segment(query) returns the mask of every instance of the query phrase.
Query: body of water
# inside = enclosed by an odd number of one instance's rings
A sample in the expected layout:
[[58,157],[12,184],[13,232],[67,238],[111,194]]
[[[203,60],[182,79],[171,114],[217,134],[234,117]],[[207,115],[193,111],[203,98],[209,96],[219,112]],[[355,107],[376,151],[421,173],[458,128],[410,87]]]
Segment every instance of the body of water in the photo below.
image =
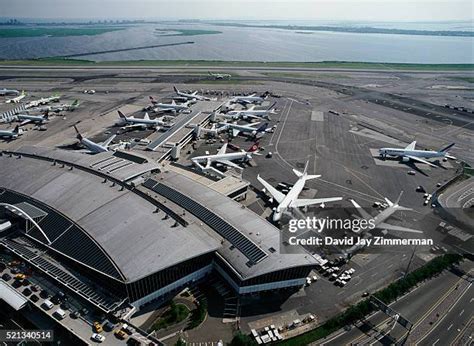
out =
[[[102,61],[125,60],[190,60],[289,61],[305,62],[312,61],[352,61],[406,63],[474,63],[474,37],[464,37],[403,35],[323,32],[314,32],[303,34],[297,31],[265,28],[246,28],[184,23],[176,24],[147,24],[131,26],[121,31],[110,32],[95,36],[57,37],[0,38],[0,59],[22,59],[48,57],[162,44],[190,41],[195,41],[193,45],[153,48],[80,57],[84,59]],[[393,23],[369,24],[374,27],[435,30],[469,30],[469,25],[462,23],[437,24],[409,23],[397,26]],[[160,28],[218,30],[222,34],[190,36],[176,36],[160,37],[155,31]],[[268,24],[289,24],[285,22],[268,22]],[[309,25],[325,25],[319,22],[304,24]],[[370,26],[367,24],[359,23],[352,26]],[[296,21],[291,24],[304,25]]]

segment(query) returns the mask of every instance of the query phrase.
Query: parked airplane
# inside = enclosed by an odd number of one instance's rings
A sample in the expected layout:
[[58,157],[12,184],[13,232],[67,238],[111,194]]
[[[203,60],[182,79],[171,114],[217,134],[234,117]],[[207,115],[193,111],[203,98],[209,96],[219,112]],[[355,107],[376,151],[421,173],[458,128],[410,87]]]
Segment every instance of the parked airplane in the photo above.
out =
[[72,102],[74,103],[69,104],[63,103],[63,104],[47,106],[40,107],[36,107],[30,110],[33,111],[38,111],[42,112],[49,111],[57,113],[64,111],[74,111],[79,105],[80,104],[78,100],[76,100]]
[[415,149],[416,141],[414,141],[404,148],[383,148],[379,149],[379,153],[382,158],[384,158],[387,156],[393,156],[401,158],[403,162],[407,162],[411,160],[423,163],[429,165],[433,167],[439,167],[423,158],[436,158],[438,157],[455,159],[456,158],[448,154],[448,150],[455,145],[455,142],[445,147],[438,151],[434,151],[420,150]]
[[224,79],[230,79],[231,77],[231,75],[229,74],[215,73],[211,73],[213,72],[208,71],[209,75],[213,77],[218,80],[221,79],[221,80]]
[[26,97],[26,94],[23,90],[20,95],[16,97],[6,100],[5,103],[19,103],[22,99]]
[[118,112],[119,116],[124,124],[127,124],[122,129],[142,129],[153,128],[157,130],[162,126],[171,127],[173,124],[166,122],[161,119],[150,119],[148,113],[145,113],[144,118],[136,118],[132,116],[127,118],[120,110]]
[[0,138],[8,139],[12,140],[17,138],[20,134],[21,136],[21,131],[19,125],[18,125],[12,130],[0,130]]
[[178,104],[173,100],[168,104],[164,103],[160,103],[156,102],[150,95],[150,99],[154,108],[153,109],[154,112],[171,112],[176,113],[181,111],[190,112],[191,110],[189,107],[189,101],[188,101],[184,103]]
[[20,93],[20,91],[14,89],[10,89],[2,88],[4,89],[0,89],[0,96],[15,95],[19,95]]
[[[384,210],[374,217],[372,216],[358,204],[352,199],[350,200],[363,219],[368,220],[374,220],[375,228],[396,231],[416,233],[424,233],[421,231],[403,227],[389,224],[385,222],[391,215],[397,211],[409,211],[413,209],[405,207],[399,205],[400,200],[403,193],[402,190],[400,194],[395,202],[390,201],[387,197],[385,200],[389,206],[389,207]],[[354,230],[355,234],[361,232],[355,232]]]
[[255,93],[247,96],[236,96],[231,99],[230,100],[231,103],[239,103],[245,105],[246,105],[254,103],[260,104],[264,101],[268,94],[267,92],[260,96],[256,96],[256,94]]
[[250,108],[242,110],[235,110],[227,112],[225,115],[222,115],[227,118],[238,119],[243,119],[245,120],[249,118],[259,119],[264,118],[270,120],[269,114],[276,114],[274,107],[276,104],[276,102],[266,109],[260,110],[255,110],[255,105],[250,107]]
[[199,100],[210,101],[211,99],[207,97],[200,95],[199,96],[197,91],[196,91],[192,93],[191,94],[180,91],[174,86],[173,85],[174,90],[179,97],[180,98],[184,100]]
[[45,105],[52,102],[58,102],[60,99],[60,95],[58,94],[56,94],[49,97],[43,98],[41,98],[37,100],[30,101],[25,107],[26,108],[30,108],[37,107],[41,105]]
[[313,199],[297,199],[303,189],[307,180],[318,178],[321,176],[319,175],[308,175],[307,173],[309,161],[307,161],[303,173],[293,168],[293,171],[299,179],[296,182],[286,195],[279,191],[258,175],[257,180],[265,187],[265,191],[267,191],[279,205],[274,210],[273,217],[273,221],[279,221],[284,213],[294,208],[303,207],[316,204],[320,204],[322,208],[327,203],[342,200],[342,197],[323,198]]
[[102,152],[106,152],[110,150],[110,145],[113,140],[116,136],[115,134],[110,137],[105,141],[101,143],[96,143],[87,138],[83,137],[80,133],[75,125],[73,126],[77,134],[76,138],[80,141],[81,145],[82,144],[94,154]]
[[[243,150],[235,152],[226,153],[228,143],[226,143],[218,150],[217,154],[211,155],[207,155],[199,156],[191,158],[191,161],[198,167],[203,170],[208,169],[211,165],[213,163],[221,164],[239,169],[242,169],[242,167],[232,161],[246,162],[252,159],[252,155],[257,154],[258,156],[258,144],[256,143],[251,146],[247,151]],[[206,163],[203,167],[202,163]]]
[[219,122],[219,125],[223,126],[232,131],[232,136],[235,137],[242,133],[248,134],[257,139],[262,138],[265,133],[269,133],[273,132],[277,125],[271,126],[273,127],[268,128],[269,123],[265,123],[257,128],[256,126],[260,124],[260,122],[256,122],[248,125],[241,125],[234,123]]
[[195,131],[195,135],[200,138],[201,134],[206,134],[206,135],[211,137],[215,137],[220,133],[224,131],[228,130],[228,127],[224,125],[217,127],[215,123],[213,123],[211,128],[210,129],[194,124],[190,124],[186,127],[193,128]]
[[43,115],[38,115],[20,114],[16,115],[16,117],[20,122],[21,120],[20,126],[23,126],[30,123],[40,124],[41,125],[49,121],[49,114],[47,110]]

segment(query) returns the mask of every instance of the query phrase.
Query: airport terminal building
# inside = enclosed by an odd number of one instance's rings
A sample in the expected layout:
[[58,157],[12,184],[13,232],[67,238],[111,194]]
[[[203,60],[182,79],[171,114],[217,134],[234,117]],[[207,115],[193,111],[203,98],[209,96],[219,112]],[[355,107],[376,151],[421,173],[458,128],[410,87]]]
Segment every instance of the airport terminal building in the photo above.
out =
[[61,150],[36,147],[23,147],[14,152],[2,152],[0,158],[0,217],[10,220],[16,227],[0,233],[0,246],[14,253],[61,285],[75,292],[105,312],[113,312],[126,302],[138,308],[148,302],[200,279],[214,271],[219,273],[239,295],[289,287],[302,286],[316,261],[310,254],[282,255],[279,251],[279,230],[264,219],[230,198],[178,172],[169,170],[141,155],[123,151],[86,155]]

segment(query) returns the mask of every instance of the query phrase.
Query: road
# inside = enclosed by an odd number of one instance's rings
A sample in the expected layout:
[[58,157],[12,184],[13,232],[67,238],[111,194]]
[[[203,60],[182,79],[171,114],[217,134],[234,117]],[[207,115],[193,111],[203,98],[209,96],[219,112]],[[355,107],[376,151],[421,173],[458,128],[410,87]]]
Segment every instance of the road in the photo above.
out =
[[[446,297],[462,279],[458,276],[451,272],[445,271],[440,276],[428,281],[389,306],[399,313],[412,322],[415,323],[426,315],[429,311]],[[373,343],[379,338],[373,329],[386,329],[388,320],[386,315],[379,312],[374,314],[363,324],[357,326],[346,332],[340,332],[323,343],[324,345],[359,344]]]
[[469,325],[473,318],[472,314],[474,302],[474,291],[471,284],[469,289],[463,294],[441,319],[426,336],[426,337],[419,341],[419,345],[448,345],[453,344]]

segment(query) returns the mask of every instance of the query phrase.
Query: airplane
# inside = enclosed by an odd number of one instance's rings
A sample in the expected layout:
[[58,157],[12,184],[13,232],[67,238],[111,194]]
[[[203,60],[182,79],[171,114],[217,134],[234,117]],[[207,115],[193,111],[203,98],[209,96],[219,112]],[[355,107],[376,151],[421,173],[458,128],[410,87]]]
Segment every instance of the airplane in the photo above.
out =
[[261,138],[266,133],[271,133],[276,127],[276,125],[272,126],[273,127],[268,128],[269,122],[265,123],[257,128],[255,127],[261,123],[257,122],[247,125],[241,125],[234,123],[219,122],[219,125],[223,126],[232,131],[232,136],[234,137],[238,136],[241,132],[244,133],[249,134],[253,137],[257,139]]
[[12,130],[0,130],[0,138],[4,138],[12,140],[16,139],[20,134],[21,136],[20,126],[18,125]]
[[43,98],[36,100],[31,101],[24,107],[27,108],[32,108],[37,107],[41,105],[45,105],[51,102],[58,102],[60,99],[60,95],[58,94],[56,94],[49,97]]
[[16,97],[6,100],[5,103],[19,103],[25,96],[26,98],[26,94],[23,90],[20,95]]
[[80,104],[78,100],[74,100],[71,104],[62,103],[64,104],[55,105],[40,107],[36,107],[30,110],[34,111],[38,111],[42,112],[49,111],[57,113],[64,111],[73,111],[78,108],[79,104]]
[[116,136],[115,134],[110,137],[105,141],[101,143],[96,143],[87,138],[83,137],[80,133],[75,125],[73,126],[77,134],[76,138],[88,149],[90,150],[90,152],[94,154],[109,151],[111,143]]
[[49,114],[47,110],[43,115],[37,115],[21,114],[17,114],[16,117],[20,122],[21,120],[20,126],[23,126],[30,123],[40,124],[41,125],[49,121]]
[[247,96],[236,96],[232,98],[229,102],[232,103],[239,103],[245,105],[251,104],[254,103],[260,104],[264,101],[267,96],[267,93],[264,93],[264,94],[260,96],[256,96],[256,92],[252,94]]
[[150,95],[150,99],[152,103],[154,108],[153,109],[154,112],[171,112],[176,113],[181,111],[185,111],[190,112],[191,110],[189,107],[189,101],[186,102],[181,104],[177,104],[173,99],[170,104],[162,103],[160,103],[156,102]]
[[10,89],[2,88],[4,89],[0,89],[0,96],[15,95],[20,95],[20,91],[14,89]]
[[166,122],[161,119],[150,119],[148,113],[145,114],[143,119],[133,117],[128,117],[123,114],[119,109],[118,111],[119,116],[123,122],[127,125],[122,128],[125,129],[142,129],[153,128],[157,130],[162,126],[172,127],[170,126],[174,125]]
[[[252,155],[259,155],[258,150],[258,143],[254,143],[247,151],[243,150],[236,152],[226,153],[228,143],[226,143],[218,150],[217,154],[211,155],[207,155],[199,156],[191,158],[191,161],[198,167],[203,170],[209,169],[212,163],[216,163],[228,166],[242,170],[243,168],[237,164],[232,161],[246,162],[252,159]],[[205,162],[205,166],[201,165]]]
[[296,182],[286,195],[279,191],[258,175],[257,180],[265,187],[264,192],[267,191],[279,205],[274,210],[273,217],[273,221],[278,222],[284,213],[292,209],[316,204],[320,204],[321,207],[325,207],[325,203],[343,200],[342,197],[321,198],[313,199],[297,199],[303,189],[307,180],[318,178],[321,176],[319,175],[308,175],[307,173],[309,162],[307,160],[303,173],[293,168],[293,171],[299,179]]
[[192,93],[191,94],[180,91],[174,86],[173,85],[174,90],[179,97],[180,99],[187,100],[199,100],[210,101],[211,99],[207,97],[200,95],[197,94],[197,91],[196,91]]
[[249,118],[260,119],[262,118],[270,120],[269,114],[276,114],[274,107],[276,104],[276,102],[266,109],[260,110],[255,110],[255,106],[251,106],[250,108],[242,110],[236,110],[230,111],[225,114],[221,115],[227,118],[238,119],[243,119],[245,120]]
[[[421,231],[403,227],[389,224],[385,222],[391,215],[397,211],[409,211],[413,209],[405,207],[398,205],[403,194],[402,190],[395,202],[394,203],[387,198],[384,198],[389,207],[384,210],[374,217],[372,216],[357,203],[352,199],[350,200],[362,218],[366,220],[373,220],[374,222],[375,228],[380,229],[396,231],[416,233],[424,233]],[[363,230],[360,230],[357,232],[353,230],[353,232],[357,233]]]
[[197,137],[199,137],[203,133],[211,137],[216,137],[219,133],[227,130],[228,128],[227,126],[223,125],[219,127],[217,127],[215,123],[213,123],[211,128],[210,129],[194,124],[190,124],[186,127],[192,128],[194,129]]
[[438,157],[455,159],[454,156],[449,155],[448,150],[455,145],[455,142],[445,147],[438,151],[434,151],[420,150],[415,149],[416,141],[414,141],[404,148],[383,148],[379,149],[379,153],[382,158],[389,156],[393,156],[401,158],[403,162],[407,162],[411,160],[423,163],[433,167],[439,167],[423,158],[436,158]]
[[209,75],[213,77],[218,80],[221,79],[221,80],[224,79],[230,79],[231,77],[231,75],[229,74],[216,73],[212,73],[209,71],[208,70]]

